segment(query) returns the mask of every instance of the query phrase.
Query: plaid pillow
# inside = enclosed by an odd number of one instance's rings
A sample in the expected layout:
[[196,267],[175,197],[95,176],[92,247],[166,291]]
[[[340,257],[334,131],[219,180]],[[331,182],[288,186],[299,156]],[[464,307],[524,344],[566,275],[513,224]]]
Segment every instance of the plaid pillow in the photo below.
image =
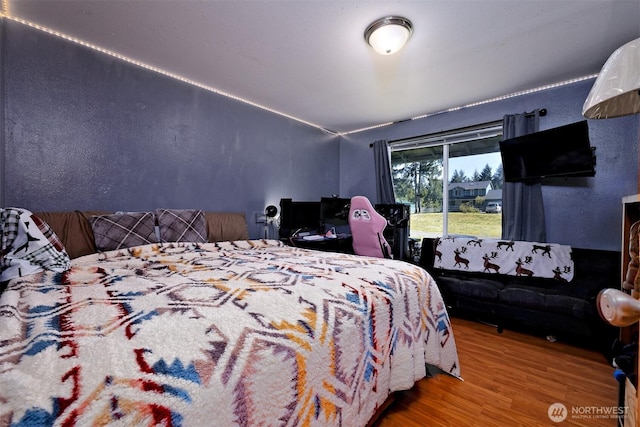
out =
[[155,227],[154,214],[151,212],[139,212],[135,213],[128,213],[94,216],[90,217],[90,222],[94,235],[96,247],[100,251],[105,251],[114,250],[153,243],[158,243],[155,232]]
[[32,274],[45,269],[57,272],[64,272],[70,268],[70,259],[59,239],[47,224],[28,210],[17,208],[0,209],[0,229],[1,233],[0,254],[0,282],[14,278]]
[[58,237],[53,231],[48,224],[36,215],[32,215],[31,218],[38,228],[47,239],[53,246],[56,250],[60,252],[65,251],[64,245]]
[[196,242],[203,243],[207,242],[207,230],[204,212],[201,210],[182,210],[158,209],[155,211],[160,231],[160,237],[162,242]]

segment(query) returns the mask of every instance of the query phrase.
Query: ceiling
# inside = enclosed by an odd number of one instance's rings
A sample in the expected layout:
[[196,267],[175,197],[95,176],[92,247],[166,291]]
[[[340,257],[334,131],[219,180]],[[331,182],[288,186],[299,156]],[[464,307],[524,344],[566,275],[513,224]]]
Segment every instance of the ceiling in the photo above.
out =
[[[197,83],[218,92],[241,99],[333,132],[344,133],[381,124],[439,112],[598,73],[607,58],[617,47],[640,36],[640,0],[416,0],[412,1],[218,0],[125,0],[44,1],[2,0],[2,8],[6,17],[41,27]],[[364,41],[363,33],[371,22],[388,15],[400,15],[413,21],[414,33],[405,48],[394,56],[377,55]]]

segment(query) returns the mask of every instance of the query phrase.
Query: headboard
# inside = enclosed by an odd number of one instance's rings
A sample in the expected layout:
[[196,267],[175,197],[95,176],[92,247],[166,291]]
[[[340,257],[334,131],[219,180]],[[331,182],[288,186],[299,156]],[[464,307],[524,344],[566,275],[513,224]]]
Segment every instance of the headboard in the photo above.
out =
[[[90,216],[109,214],[113,212],[95,211],[70,211],[66,212],[35,212],[33,213],[47,223],[63,243],[71,259],[97,252],[92,229],[89,220]],[[245,214],[237,212],[205,212],[205,217],[207,228],[207,238],[209,242],[243,240],[247,240],[249,236]]]

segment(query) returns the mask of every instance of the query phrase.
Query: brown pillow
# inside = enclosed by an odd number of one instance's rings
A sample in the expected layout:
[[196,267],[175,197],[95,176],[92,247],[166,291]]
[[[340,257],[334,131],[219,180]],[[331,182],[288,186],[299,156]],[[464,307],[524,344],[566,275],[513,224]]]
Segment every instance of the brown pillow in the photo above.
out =
[[150,212],[138,212],[134,213],[127,213],[107,215],[93,216],[89,219],[94,235],[96,246],[99,251],[107,251],[154,243],[158,243],[155,231],[154,213]]
[[207,225],[208,237],[209,242],[228,241],[249,240],[248,227],[244,213],[238,212],[234,213],[230,212],[205,212],[205,217]]
[[94,237],[89,220],[90,216],[105,215],[113,213],[106,211],[88,211],[84,212],[78,211],[70,211],[68,212],[36,212],[35,214],[49,225],[62,242],[67,252],[72,259],[89,254],[95,253],[97,251]]
[[160,233],[160,238],[162,242],[196,242],[203,243],[207,242],[207,231],[204,213],[202,210],[186,210],[158,209],[155,211]]

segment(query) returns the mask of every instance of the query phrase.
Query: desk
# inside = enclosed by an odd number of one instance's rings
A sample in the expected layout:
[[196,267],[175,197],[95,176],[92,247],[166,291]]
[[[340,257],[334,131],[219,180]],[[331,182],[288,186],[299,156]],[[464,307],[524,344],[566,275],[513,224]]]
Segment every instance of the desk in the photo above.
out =
[[302,237],[294,237],[286,239],[282,239],[284,243],[297,247],[325,251],[346,253],[353,254],[352,239],[352,235],[339,235],[335,238],[328,238],[324,237],[312,240],[306,239]]

